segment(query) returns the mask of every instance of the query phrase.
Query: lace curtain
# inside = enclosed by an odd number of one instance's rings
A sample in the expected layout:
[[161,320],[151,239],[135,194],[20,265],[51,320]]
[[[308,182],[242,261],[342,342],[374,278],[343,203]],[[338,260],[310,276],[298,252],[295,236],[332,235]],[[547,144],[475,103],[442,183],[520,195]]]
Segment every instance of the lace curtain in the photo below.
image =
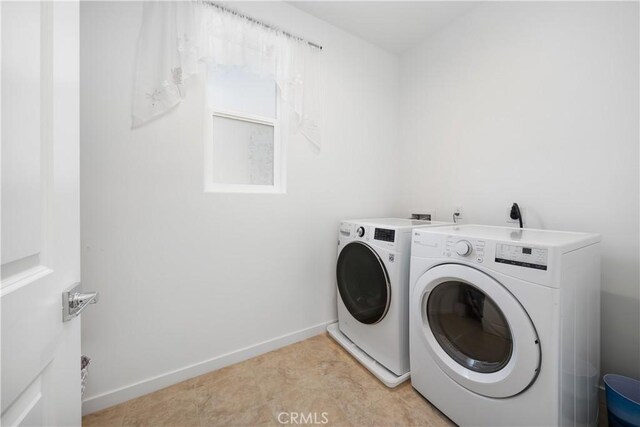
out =
[[199,1],[157,1],[144,3],[143,20],[138,42],[132,118],[132,127],[137,127],[163,114],[178,105],[186,95],[184,81],[199,73],[200,63],[209,67],[224,66],[239,66],[259,75],[272,77],[277,84],[279,97],[290,117],[290,129],[294,132],[300,132],[316,146],[320,147],[319,110],[319,50],[279,32],[226,11],[205,4]]

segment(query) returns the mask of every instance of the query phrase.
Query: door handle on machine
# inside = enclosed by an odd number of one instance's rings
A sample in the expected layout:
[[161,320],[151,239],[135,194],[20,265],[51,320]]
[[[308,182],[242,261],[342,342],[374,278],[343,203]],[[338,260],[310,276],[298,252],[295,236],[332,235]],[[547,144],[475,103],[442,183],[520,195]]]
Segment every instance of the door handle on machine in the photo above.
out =
[[99,299],[99,292],[82,292],[80,283],[76,283],[68,290],[62,293],[63,313],[63,321],[68,321],[78,316],[88,305],[97,303]]

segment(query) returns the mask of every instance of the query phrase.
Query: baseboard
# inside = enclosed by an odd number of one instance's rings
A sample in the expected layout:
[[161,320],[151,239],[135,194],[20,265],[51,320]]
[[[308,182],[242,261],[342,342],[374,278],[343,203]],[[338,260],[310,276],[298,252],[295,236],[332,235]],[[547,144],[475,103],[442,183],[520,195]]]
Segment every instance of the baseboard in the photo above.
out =
[[325,332],[328,325],[338,320],[334,319],[308,328],[284,335],[201,362],[169,372],[114,390],[94,396],[88,397],[83,400],[82,410],[83,416],[161,389],[209,372],[240,362],[314,336]]

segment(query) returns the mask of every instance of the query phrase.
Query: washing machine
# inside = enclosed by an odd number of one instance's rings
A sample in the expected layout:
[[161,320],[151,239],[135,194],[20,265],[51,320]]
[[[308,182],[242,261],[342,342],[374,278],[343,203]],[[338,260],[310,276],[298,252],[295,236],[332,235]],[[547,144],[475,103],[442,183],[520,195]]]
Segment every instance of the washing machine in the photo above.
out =
[[600,235],[593,234],[469,225],[413,230],[412,241],[410,315],[410,357],[413,387],[452,420],[462,426],[596,426],[598,417],[600,310]]
[[409,344],[408,331],[409,267],[412,230],[417,227],[431,228],[450,224],[443,222],[427,221],[393,218],[346,220],[340,224],[338,239],[337,278],[338,323],[328,326],[328,332],[335,339],[387,386],[394,387],[409,378]]

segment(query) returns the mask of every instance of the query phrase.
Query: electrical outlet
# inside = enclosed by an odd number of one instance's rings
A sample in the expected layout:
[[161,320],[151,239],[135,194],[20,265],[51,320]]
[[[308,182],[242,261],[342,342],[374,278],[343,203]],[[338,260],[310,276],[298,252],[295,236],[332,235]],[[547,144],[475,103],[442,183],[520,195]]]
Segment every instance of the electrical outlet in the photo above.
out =
[[[508,223],[512,223],[519,224],[519,220],[517,219],[512,219],[510,215],[511,213],[511,206],[509,206],[506,210],[506,222]],[[526,215],[526,208],[519,206],[520,212],[522,219],[523,226],[525,225],[527,216]]]
[[464,218],[463,207],[461,206],[456,206],[454,209],[454,214],[457,214],[457,218],[459,219],[463,219]]

